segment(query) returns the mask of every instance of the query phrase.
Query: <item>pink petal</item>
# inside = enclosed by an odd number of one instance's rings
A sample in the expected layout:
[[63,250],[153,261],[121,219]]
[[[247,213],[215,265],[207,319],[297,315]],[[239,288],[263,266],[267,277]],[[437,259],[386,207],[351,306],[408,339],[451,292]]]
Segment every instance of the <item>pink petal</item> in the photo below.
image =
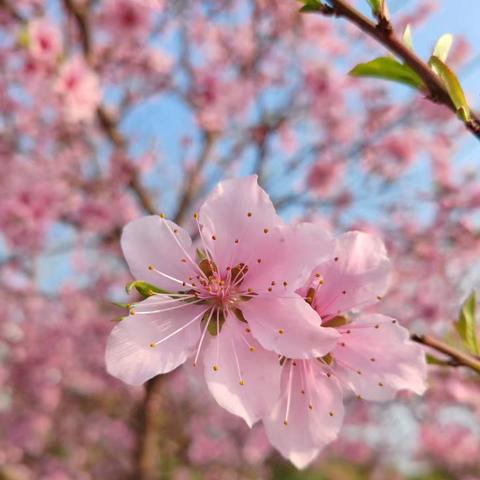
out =
[[[210,391],[217,402],[228,411],[243,418],[250,427],[268,411],[280,394],[280,386],[281,368],[276,354],[264,350],[253,338],[251,334],[246,332],[246,324],[240,322],[235,318],[229,317],[223,327],[220,334],[212,338],[204,354],[205,377]],[[214,371],[213,366],[219,369]]]
[[342,336],[332,354],[336,361],[335,372],[342,382],[363,398],[370,400],[391,400],[399,390],[409,390],[420,395],[425,392],[426,368],[425,354],[420,346],[409,340],[408,330],[398,324],[396,320],[386,316],[374,314],[360,316],[353,323],[341,328]]
[[324,282],[317,290],[313,305],[322,317],[331,317],[350,310],[365,307],[378,301],[388,288],[391,270],[391,266],[383,242],[376,236],[361,232],[349,232],[339,237],[337,241],[335,250],[331,257],[328,261],[321,264],[315,269],[312,275],[310,285],[320,275]]
[[301,297],[291,294],[289,298],[267,297],[256,297],[241,305],[241,309],[245,318],[248,322],[254,336],[265,349],[274,351],[289,358],[307,358],[323,356],[331,350],[335,345],[339,336],[335,329],[321,327],[318,315]]
[[[147,216],[133,221],[126,225],[122,233],[121,244],[123,252],[131,272],[135,279],[146,281],[169,291],[177,291],[182,289],[182,281],[188,281],[189,276],[197,273],[188,256],[195,261],[195,253],[192,247],[192,243],[188,233],[174,223],[156,216]],[[149,269],[150,264],[158,270],[171,277],[175,278],[180,281],[173,281]]]
[[234,266],[249,259],[253,259],[253,255],[258,246],[269,241],[264,229],[271,230],[276,226],[283,224],[266,192],[258,186],[256,175],[242,178],[226,180],[218,184],[203,204],[199,212],[199,221],[202,226],[202,235],[205,243],[218,267],[223,270],[228,266]]
[[[344,414],[342,391],[338,381],[332,376],[328,378],[320,366],[315,365],[316,361],[297,361],[294,367],[290,361],[286,363],[283,369],[282,380],[282,394],[268,416],[263,419],[267,435],[271,443],[283,456],[287,458],[298,468],[304,468],[313,461],[321,449],[329,443],[335,440],[341,427]],[[292,376],[290,381],[290,370]]]
[[[114,327],[108,339],[105,357],[108,372],[112,375],[131,385],[138,385],[159,374],[166,373],[181,365],[190,355],[200,336],[200,324],[201,314],[205,307],[196,305],[186,305],[181,308],[161,313],[155,313],[143,315],[132,315],[124,319]],[[146,301],[142,302],[142,306],[153,302],[156,297],[150,297]],[[152,348],[151,344],[167,337],[169,338]],[[176,333],[174,333],[187,323],[192,322],[189,326]],[[191,321],[200,314],[198,320]],[[150,305],[150,309],[156,308]]]
[[294,292],[306,282],[311,272],[312,267],[328,257],[331,253],[334,247],[333,241],[329,234],[321,225],[312,223],[302,223],[292,226],[281,226],[271,231],[266,235],[269,241],[250,246],[255,253],[253,261],[248,262],[248,273],[243,284],[261,294],[273,291],[274,294],[282,296],[289,292]]

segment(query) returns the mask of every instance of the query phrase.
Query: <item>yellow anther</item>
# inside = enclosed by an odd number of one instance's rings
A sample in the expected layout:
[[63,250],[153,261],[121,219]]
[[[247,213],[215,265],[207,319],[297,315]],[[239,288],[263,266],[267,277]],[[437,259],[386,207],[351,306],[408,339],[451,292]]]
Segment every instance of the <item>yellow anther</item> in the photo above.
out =
[[219,369],[218,365],[213,365],[212,367],[213,371],[217,372]]
[[245,385],[245,384],[244,380],[240,380],[239,383],[241,386]]
[[281,336],[282,335],[285,333],[284,329],[279,329],[278,332]]
[[152,265],[148,265],[148,269],[150,270],[154,270],[155,267]]
[[250,346],[249,349],[250,352],[255,352],[255,350],[256,350],[254,346]]
[[155,348],[156,347],[156,343],[153,342],[149,344],[150,349],[151,348]]

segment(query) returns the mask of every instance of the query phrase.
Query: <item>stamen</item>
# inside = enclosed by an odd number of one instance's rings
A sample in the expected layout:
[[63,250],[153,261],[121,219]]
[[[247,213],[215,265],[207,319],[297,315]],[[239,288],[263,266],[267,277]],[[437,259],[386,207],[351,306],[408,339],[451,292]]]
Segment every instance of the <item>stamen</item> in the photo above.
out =
[[242,380],[241,370],[237,353],[235,345],[233,339],[231,339],[231,343],[235,360],[239,379],[239,384],[243,386],[245,383],[243,379]]
[[288,420],[291,402],[292,390],[293,369],[293,367],[290,363],[290,366],[288,382],[287,402],[286,409],[285,418],[283,422],[286,427],[288,424]]
[[[161,313],[178,309],[190,306],[191,305],[197,304],[203,301],[202,299],[198,299],[198,300],[191,302],[184,303],[186,302],[184,302],[179,305],[162,309],[147,311],[139,311],[135,310],[135,312],[130,314],[136,314],[140,315],[145,314],[152,314]],[[132,308],[131,311],[133,310]]]
[[202,345],[208,329],[208,327],[212,317],[214,309],[212,308],[210,311],[210,313],[203,331],[200,340],[195,357],[193,364],[193,366],[196,366]]
[[217,339],[216,344],[216,362],[212,367],[215,372],[219,370],[219,366],[218,365],[219,361],[219,357],[220,337],[220,323],[219,310],[217,307],[216,312],[216,328],[217,336],[216,334]]
[[194,261],[179,240],[178,237],[172,230],[165,219],[162,219],[165,226],[175,240],[175,241],[180,248],[191,264],[200,274],[202,277],[207,278],[203,272]]
[[154,272],[166,278],[183,286],[188,285],[186,286],[192,287],[192,285],[191,284],[180,280],[176,278],[162,272],[157,269],[152,265],[149,265],[148,268],[149,270]]
[[248,342],[248,341],[244,336],[242,333],[240,337],[247,346],[250,352],[255,352],[256,350],[256,348]]
[[202,316],[204,315],[204,313],[209,309],[206,309],[189,321],[184,325],[168,335],[162,339],[151,343],[149,346],[153,348],[164,342],[170,338],[171,338],[192,324]]

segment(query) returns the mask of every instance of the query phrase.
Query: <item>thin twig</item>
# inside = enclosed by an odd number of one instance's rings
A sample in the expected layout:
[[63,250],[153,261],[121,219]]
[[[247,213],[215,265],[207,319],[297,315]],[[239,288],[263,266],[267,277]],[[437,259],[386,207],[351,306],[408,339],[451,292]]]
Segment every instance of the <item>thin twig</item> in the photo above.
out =
[[479,374],[480,374],[480,360],[469,354],[458,350],[450,346],[443,342],[428,335],[422,335],[412,334],[411,339],[416,342],[431,348],[449,357],[452,361],[451,366],[463,366],[469,368]]
[[[400,58],[411,68],[416,72],[423,81],[427,90],[427,98],[436,103],[442,104],[457,115],[457,110],[450,96],[446,87],[438,75],[399,38],[392,29],[384,27],[381,23],[377,24],[372,21],[344,0],[330,0],[331,6],[326,5],[318,9],[319,13],[330,16],[338,16],[346,19],[355,25]],[[469,120],[464,122],[467,129],[480,139],[480,120],[477,115],[472,112]]]
[[[90,67],[94,69],[93,43],[90,23],[89,18],[88,4],[79,4],[73,0],[64,0],[64,5],[67,11],[72,15],[76,22],[80,35],[80,39],[85,60]],[[118,121],[111,116],[103,105],[100,105],[97,110],[97,117],[100,125],[113,145],[120,150],[124,150],[127,143],[118,126]],[[157,211],[150,196],[141,183],[139,175],[137,171],[133,171],[129,185],[143,208],[148,213],[153,214]]]

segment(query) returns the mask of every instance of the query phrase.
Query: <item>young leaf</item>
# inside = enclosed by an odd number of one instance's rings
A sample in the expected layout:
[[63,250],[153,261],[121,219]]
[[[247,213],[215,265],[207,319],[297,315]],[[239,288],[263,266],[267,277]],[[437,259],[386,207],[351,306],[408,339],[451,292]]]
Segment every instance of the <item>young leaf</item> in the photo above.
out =
[[320,8],[324,6],[319,0],[300,0],[304,5],[304,6],[300,8],[299,12],[302,13],[317,12],[321,10],[322,9]]
[[138,292],[141,295],[145,298],[149,297],[157,293],[162,293],[167,294],[172,292],[158,288],[154,285],[150,284],[146,282],[137,280],[138,281],[133,281],[126,286],[126,291],[129,295],[134,287]]
[[381,13],[383,0],[367,0],[372,10],[373,14],[376,14],[374,15]]
[[443,360],[440,359],[432,355],[427,353],[426,356],[426,360],[427,364],[434,365],[444,366],[448,366],[449,364],[447,361]]
[[409,49],[413,51],[414,49],[412,35],[410,24],[408,24],[405,29],[403,35],[403,42]]
[[459,319],[455,324],[456,329],[463,341],[469,352],[475,355],[479,355],[480,353],[477,337],[476,318],[476,294],[474,290],[464,303],[460,312]]
[[405,84],[416,89],[422,88],[423,84],[422,79],[410,67],[399,62],[395,59],[391,57],[380,57],[367,63],[357,64],[349,73],[350,75],[358,77],[374,77]]
[[438,39],[436,44],[432,56],[439,58],[443,62],[445,62],[447,58],[449,52],[453,41],[453,35],[448,33],[443,35]]
[[453,71],[439,58],[433,55],[430,59],[429,63],[434,71],[439,75],[447,89],[450,97],[459,115],[464,121],[468,121],[470,118],[470,108],[463,90],[457,77]]

